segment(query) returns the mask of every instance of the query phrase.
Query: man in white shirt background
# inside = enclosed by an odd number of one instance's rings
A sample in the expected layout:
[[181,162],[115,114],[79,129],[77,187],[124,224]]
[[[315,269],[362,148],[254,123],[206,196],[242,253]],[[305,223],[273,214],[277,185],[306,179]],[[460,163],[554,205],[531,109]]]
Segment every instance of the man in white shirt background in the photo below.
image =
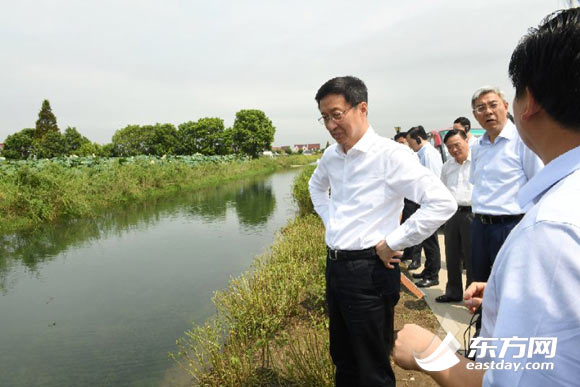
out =
[[[394,306],[398,302],[400,289],[399,250],[417,244],[430,235],[456,211],[456,204],[450,193],[436,176],[421,166],[412,151],[391,140],[378,136],[368,123],[368,99],[366,86],[359,78],[348,76],[330,79],[321,87],[315,96],[321,116],[320,120],[337,143],[327,148],[309,182],[309,189],[314,208],[323,221],[326,231],[325,238],[328,248],[326,274],[326,292],[329,314],[330,352],[336,368],[336,386],[395,386],[395,379],[389,359],[393,338],[393,322]],[[399,221],[404,197],[421,204],[421,208],[401,225]]]
[[[580,74],[580,8],[572,8],[549,15],[538,29],[531,29],[514,50],[509,66],[509,73],[516,90],[514,101],[514,118],[522,140],[547,164],[517,193],[520,207],[532,206],[510,235],[498,255],[487,283],[472,282],[465,295],[466,302],[472,311],[483,302],[484,306],[482,336],[488,349],[478,360],[485,362],[486,368],[461,358],[459,363],[445,370],[428,372],[441,386],[479,386],[522,387],[577,386],[580,373],[578,350],[580,346],[580,309],[577,304],[580,287],[580,207],[577,202],[580,195]],[[407,369],[419,369],[412,354],[421,353],[426,347],[437,348],[440,342],[433,334],[415,325],[406,325],[398,334],[393,356],[398,364]],[[504,367],[491,367],[494,360]]]
[[471,130],[471,124],[469,119],[465,117],[459,117],[453,121],[453,129],[456,129],[464,131],[467,136],[468,143],[470,149],[474,147],[477,144],[478,140],[475,136],[472,135]]
[[[422,165],[429,169],[438,179],[441,176],[442,162],[441,154],[427,141],[427,135],[423,127],[419,125],[410,129],[406,134],[406,138],[409,146],[416,152]],[[424,240],[421,245],[425,252],[425,264],[422,272],[413,274],[413,278],[421,279],[415,284],[419,287],[428,287],[438,285],[438,275],[441,265],[441,258],[437,232],[435,232]],[[410,265],[411,269],[415,266]]]
[[448,278],[444,295],[436,297],[436,302],[457,302],[463,300],[462,267],[465,263],[466,273],[466,287],[472,282],[471,241],[471,229],[473,218],[471,205],[472,185],[469,181],[471,162],[471,155],[466,132],[458,129],[452,129],[445,134],[444,143],[452,158],[446,161],[442,168],[441,179],[457,201],[458,209],[445,225],[445,253]]

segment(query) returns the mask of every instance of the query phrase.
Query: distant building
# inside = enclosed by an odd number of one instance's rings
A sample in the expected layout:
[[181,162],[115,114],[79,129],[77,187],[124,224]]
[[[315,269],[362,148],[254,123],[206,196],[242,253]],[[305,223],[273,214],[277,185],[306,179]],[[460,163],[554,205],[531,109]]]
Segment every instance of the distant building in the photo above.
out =
[[5,144],[4,143],[0,143],[0,150],[1,152],[4,148]]
[[294,147],[294,151],[297,152],[301,150],[304,152],[311,152],[318,151],[321,149],[320,144],[295,144]]

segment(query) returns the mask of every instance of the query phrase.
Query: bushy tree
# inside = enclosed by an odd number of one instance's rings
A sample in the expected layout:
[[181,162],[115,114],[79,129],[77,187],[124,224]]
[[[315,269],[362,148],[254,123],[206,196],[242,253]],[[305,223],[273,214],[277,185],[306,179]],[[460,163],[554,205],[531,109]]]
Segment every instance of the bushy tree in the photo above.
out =
[[174,154],[178,145],[177,132],[174,126],[170,124],[157,124],[144,126],[134,125],[130,125],[117,131],[114,135],[112,140],[113,148],[113,153],[117,156],[154,155]]
[[270,150],[274,138],[275,128],[270,120],[262,110],[242,110],[236,113],[236,117],[232,129],[232,148],[237,153],[243,153],[255,158],[259,156],[264,150]]
[[199,153],[206,155],[223,155],[229,153],[229,149],[230,137],[224,126],[223,120],[219,118],[201,118],[197,122],[191,121],[179,125],[178,136],[180,140],[179,154],[189,154]]
[[27,128],[8,136],[5,141],[5,146],[1,156],[11,159],[26,159],[33,155],[34,149],[34,143],[35,129]]
[[67,127],[63,135],[64,142],[65,148],[65,154],[69,155],[73,154],[80,155],[79,151],[84,145],[87,149],[87,146],[92,145],[89,139],[81,135],[76,128],[72,127]]
[[113,136],[112,141],[115,156],[132,156],[140,154],[148,154],[148,134],[138,125],[129,125],[124,128],[117,130]]
[[65,155],[65,141],[63,135],[58,131],[50,131],[41,138],[34,141],[34,153],[37,158],[50,158],[57,157]]
[[176,154],[179,143],[176,128],[171,124],[159,124],[159,123],[147,129],[151,132],[151,142],[149,146],[150,154],[159,156]]
[[59,132],[59,129],[57,125],[56,118],[52,111],[50,104],[48,100],[44,100],[36,122],[36,126],[35,137],[38,139],[42,139],[47,133],[52,132]]
[[114,145],[111,143],[105,144],[101,146],[95,143],[97,150],[96,154],[97,156],[106,157],[111,157],[115,156],[114,149]]
[[78,156],[93,156],[91,155],[100,156],[101,154],[101,146],[97,143],[91,143],[89,140],[88,142],[84,142],[79,148],[75,150],[74,154]]

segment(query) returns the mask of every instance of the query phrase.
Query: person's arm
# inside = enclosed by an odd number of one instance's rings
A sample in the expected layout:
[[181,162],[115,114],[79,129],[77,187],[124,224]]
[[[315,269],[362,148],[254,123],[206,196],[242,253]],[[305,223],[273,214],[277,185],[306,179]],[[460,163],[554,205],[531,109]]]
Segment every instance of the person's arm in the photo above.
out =
[[308,184],[310,196],[315,210],[321,218],[326,227],[328,220],[328,208],[330,200],[329,195],[329,189],[330,187],[328,175],[325,167],[323,157],[320,161],[310,179]]
[[404,369],[411,370],[421,371],[431,376],[440,386],[449,387],[478,387],[482,386],[485,371],[472,369],[468,365],[473,362],[463,357],[458,356],[459,362],[453,366],[445,370],[439,371],[426,371],[420,368],[415,359],[414,354],[421,354],[422,359],[430,354],[441,344],[441,340],[432,333],[425,329],[414,324],[405,324],[402,330],[397,332],[395,343],[392,355],[395,363]]
[[403,149],[395,149],[389,155],[385,155],[384,163],[385,179],[388,186],[402,197],[407,198],[417,203],[421,206],[414,214],[387,236],[385,240],[390,250],[397,251],[420,243],[432,234],[457,211],[457,204],[454,198],[438,177],[421,165],[414,155]]

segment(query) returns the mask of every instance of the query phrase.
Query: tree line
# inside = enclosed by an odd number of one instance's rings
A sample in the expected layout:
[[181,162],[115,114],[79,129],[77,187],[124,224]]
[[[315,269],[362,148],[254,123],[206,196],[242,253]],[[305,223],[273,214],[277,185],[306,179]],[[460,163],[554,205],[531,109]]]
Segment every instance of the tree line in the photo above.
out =
[[74,127],[67,127],[62,134],[58,127],[56,117],[52,111],[48,100],[44,100],[34,128],[27,128],[8,136],[5,141],[5,147],[1,154],[5,158],[15,159],[49,158],[70,155],[85,156],[94,155],[106,157],[143,155],[189,155],[197,153],[209,155],[243,154],[256,158],[265,150],[270,150],[274,138],[275,128],[263,111],[253,109],[241,110],[236,113],[234,124],[231,128],[225,128],[222,118],[204,118],[179,124],[177,128],[171,124],[139,125],[130,125],[116,131],[110,143],[103,145],[92,142],[84,136]]

